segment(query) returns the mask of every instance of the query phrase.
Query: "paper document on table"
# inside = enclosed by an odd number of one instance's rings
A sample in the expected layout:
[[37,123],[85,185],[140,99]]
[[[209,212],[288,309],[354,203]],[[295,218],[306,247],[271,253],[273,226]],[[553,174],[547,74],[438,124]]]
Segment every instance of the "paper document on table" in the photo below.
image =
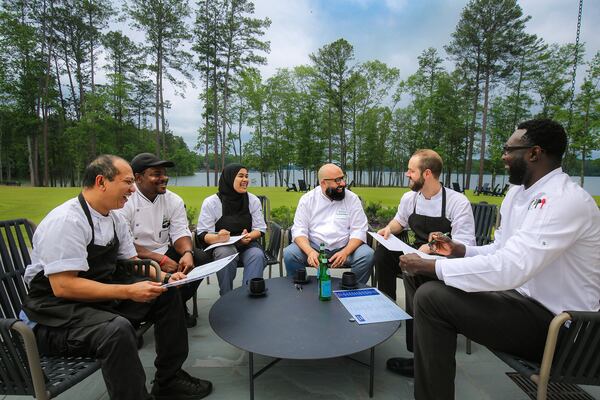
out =
[[168,287],[177,286],[189,283],[203,278],[207,276],[217,272],[223,268],[231,262],[239,254],[237,253],[234,254],[221,259],[216,260],[212,262],[195,267],[194,269],[187,274],[186,278],[161,285],[164,287]]
[[204,251],[207,251],[213,248],[226,245],[230,245],[235,243],[245,236],[246,235],[241,235],[237,236],[230,236],[230,238],[229,240],[225,242],[221,242],[215,243],[205,248]]
[[394,251],[401,251],[406,254],[414,253],[425,259],[442,259],[446,257],[436,255],[430,255],[413,248],[398,238],[394,235],[390,234],[387,239],[375,232],[368,232],[372,237],[389,250]]
[[363,289],[333,291],[336,296],[356,321],[359,324],[364,324],[412,319],[412,317],[403,310],[394,302],[384,295],[377,288],[365,288]]

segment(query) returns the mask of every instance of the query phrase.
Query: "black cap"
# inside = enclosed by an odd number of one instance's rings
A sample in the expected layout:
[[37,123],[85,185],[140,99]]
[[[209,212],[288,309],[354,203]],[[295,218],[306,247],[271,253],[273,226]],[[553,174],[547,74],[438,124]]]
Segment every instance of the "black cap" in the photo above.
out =
[[161,160],[155,155],[151,153],[140,153],[131,160],[130,164],[134,173],[142,173],[146,169],[150,167],[174,167],[174,163],[171,161]]

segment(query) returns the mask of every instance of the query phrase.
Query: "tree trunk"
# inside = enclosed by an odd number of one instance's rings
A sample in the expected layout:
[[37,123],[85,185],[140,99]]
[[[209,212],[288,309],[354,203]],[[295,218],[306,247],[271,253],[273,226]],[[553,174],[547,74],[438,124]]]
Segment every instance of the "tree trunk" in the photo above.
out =
[[56,72],[57,84],[62,112],[62,118],[63,122],[66,122],[66,108],[60,77],[60,73],[58,65],[57,56],[58,55],[54,54],[55,68]]
[[[95,73],[94,52],[94,35],[91,35],[90,44],[90,60],[91,88],[91,92],[95,94]],[[89,27],[93,27],[92,13],[90,12],[88,16]]]
[[479,172],[478,183],[479,187],[482,187],[483,182],[484,164],[485,160],[486,142],[487,118],[489,94],[490,72],[488,67],[485,74],[484,97],[482,123],[480,151]]
[[210,186],[209,149],[209,141],[210,137],[209,132],[209,121],[208,104],[209,98],[208,100],[209,90],[209,81],[210,79],[208,65],[208,56],[207,58],[206,82],[205,91],[206,95],[205,100],[205,142],[205,154],[204,161],[205,159],[206,179],[206,185]]
[[[65,65],[66,67],[69,80],[69,83],[71,91],[71,95],[74,102],[76,101],[76,96],[75,91],[74,84],[71,71],[70,69],[69,60],[67,49],[66,47],[64,48],[65,54]],[[79,108],[75,105],[75,109],[76,119],[79,121],[81,117]]]
[[513,128],[517,125],[519,117],[520,95],[522,82],[523,78],[523,71],[525,59],[525,52],[522,57],[521,62],[519,66],[519,74],[516,91],[515,98],[515,102],[512,123]]
[[219,144],[218,113],[218,105],[217,82],[217,77],[216,62],[213,66],[213,86],[213,110],[214,136],[215,134],[214,143],[214,180],[216,185],[218,185],[218,169],[219,153],[218,155]]
[[[160,97],[161,123],[162,153],[162,157],[167,157],[166,140],[166,128],[165,109],[164,96],[163,79],[163,75],[161,71],[160,78]],[[161,62],[161,69],[162,67],[162,60]]]
[[[474,141],[476,121],[477,121],[477,116],[479,93],[479,86],[480,64],[478,60],[476,71],[475,84],[475,93],[473,101],[473,110],[471,128],[469,133],[469,137],[467,149],[467,159],[465,168],[466,180],[464,186],[465,190],[470,188],[470,181],[472,165],[472,160]],[[479,60],[479,54],[478,57]]]
[[156,80],[155,103],[155,130],[156,134],[155,141],[155,152],[157,156],[160,156],[160,124],[159,120],[160,100],[160,80],[161,66],[160,53],[158,54],[157,65]]
[[242,163],[242,157],[243,153],[242,148],[242,141],[241,136],[242,126],[243,112],[242,105],[240,102],[240,110],[239,117],[238,122],[239,120],[238,129],[238,135],[239,157],[239,162]]

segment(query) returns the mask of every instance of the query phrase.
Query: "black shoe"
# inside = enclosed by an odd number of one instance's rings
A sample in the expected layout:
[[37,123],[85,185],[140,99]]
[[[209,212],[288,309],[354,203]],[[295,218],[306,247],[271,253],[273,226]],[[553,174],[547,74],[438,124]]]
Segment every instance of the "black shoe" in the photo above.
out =
[[155,381],[152,388],[151,393],[156,400],[196,400],[201,399],[209,395],[212,391],[212,382],[196,378],[191,376],[183,370],[179,370],[173,378],[166,384],[160,385]]
[[186,311],[185,315],[185,319],[187,328],[191,328],[196,326],[197,324],[197,318],[190,314],[189,315]]
[[403,358],[397,357],[388,359],[386,365],[387,365],[387,369],[395,373],[408,377],[413,378],[414,376],[414,358]]

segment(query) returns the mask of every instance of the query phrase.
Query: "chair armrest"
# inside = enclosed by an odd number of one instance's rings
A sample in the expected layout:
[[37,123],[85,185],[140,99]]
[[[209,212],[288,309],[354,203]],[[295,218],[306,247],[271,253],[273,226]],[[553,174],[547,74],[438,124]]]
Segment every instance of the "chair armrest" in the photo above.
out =
[[[6,348],[6,353],[2,356],[9,359],[2,362],[13,362],[15,369],[11,372],[11,377],[20,384],[24,384],[28,386],[32,385],[37,399],[47,399],[48,395],[46,391],[45,378],[41,365],[39,353],[35,336],[31,328],[22,321],[18,319],[10,319],[0,318],[0,335],[2,338],[3,344]],[[18,333],[22,340],[14,340],[17,338],[10,331]]]
[[151,279],[157,282],[161,282],[161,270],[159,265],[154,261],[150,259],[131,259],[127,260],[119,260],[117,263],[117,267],[125,270],[125,272],[134,276],[142,277],[146,277]]

